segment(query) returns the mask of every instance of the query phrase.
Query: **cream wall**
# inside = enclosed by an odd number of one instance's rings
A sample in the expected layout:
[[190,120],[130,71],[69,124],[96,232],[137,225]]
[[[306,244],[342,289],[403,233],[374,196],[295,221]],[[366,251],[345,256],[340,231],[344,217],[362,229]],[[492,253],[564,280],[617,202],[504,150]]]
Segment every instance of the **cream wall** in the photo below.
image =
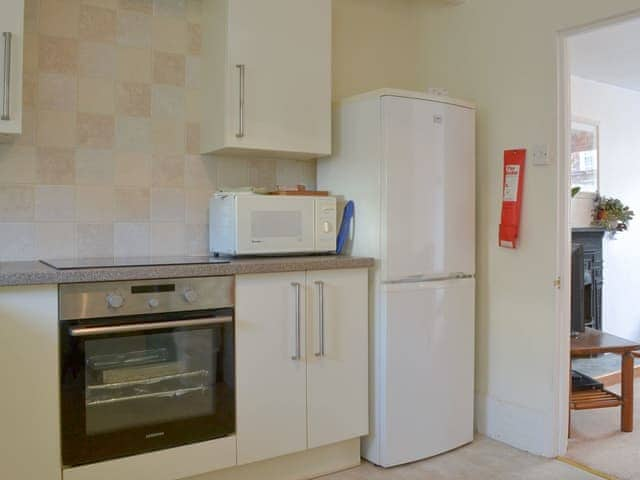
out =
[[557,178],[556,165],[540,167],[527,165],[520,244],[517,250],[500,249],[497,244],[500,209],[502,151],[509,148],[548,144],[553,156],[556,151],[557,93],[556,32],[640,8],[639,0],[565,0],[561,2],[553,0],[468,0],[459,6],[444,6],[441,2],[427,1],[418,6],[421,24],[420,83],[448,87],[452,96],[474,100],[478,105],[478,255],[476,420],[480,431],[515,446],[538,454],[551,455],[559,454],[555,397],[559,377],[556,347],[556,293],[553,284],[556,273],[556,198]]
[[379,88],[388,87],[412,89],[418,88],[418,21],[415,15],[415,0],[333,0],[333,95],[336,99]]

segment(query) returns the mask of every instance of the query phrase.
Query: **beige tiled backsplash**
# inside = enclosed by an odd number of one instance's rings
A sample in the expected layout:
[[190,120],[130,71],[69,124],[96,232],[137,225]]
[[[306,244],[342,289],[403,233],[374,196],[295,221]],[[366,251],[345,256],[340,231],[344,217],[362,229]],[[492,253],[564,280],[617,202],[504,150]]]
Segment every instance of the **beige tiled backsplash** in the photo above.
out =
[[26,0],[24,78],[24,133],[11,144],[0,145],[0,260],[24,260],[59,257],[206,254],[208,249],[208,198],[217,188],[250,185],[271,187],[277,184],[315,184],[315,162],[265,159],[226,158],[199,155],[200,63],[201,39],[200,16],[202,0]]

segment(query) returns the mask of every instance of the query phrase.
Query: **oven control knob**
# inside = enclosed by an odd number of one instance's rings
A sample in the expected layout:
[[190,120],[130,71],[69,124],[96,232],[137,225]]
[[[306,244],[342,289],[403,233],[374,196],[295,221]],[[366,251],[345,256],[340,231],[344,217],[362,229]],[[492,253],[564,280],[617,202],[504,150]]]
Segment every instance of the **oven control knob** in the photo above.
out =
[[115,293],[111,293],[107,295],[107,303],[110,308],[116,309],[121,308],[125,301],[123,296],[119,294]]
[[193,303],[197,300],[198,296],[197,292],[194,290],[190,288],[186,289],[183,294],[185,300],[189,303]]
[[148,300],[148,304],[150,308],[156,308],[159,306],[159,302],[157,298],[152,298]]

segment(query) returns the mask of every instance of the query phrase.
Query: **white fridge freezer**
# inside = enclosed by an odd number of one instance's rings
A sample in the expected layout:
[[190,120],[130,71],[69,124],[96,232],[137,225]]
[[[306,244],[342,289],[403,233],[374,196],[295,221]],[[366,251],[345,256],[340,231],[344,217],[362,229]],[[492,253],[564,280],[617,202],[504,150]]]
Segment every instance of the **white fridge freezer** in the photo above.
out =
[[395,283],[382,285],[380,321],[379,325],[380,349],[379,364],[381,394],[377,396],[379,417],[378,431],[371,438],[375,443],[365,442],[365,455],[381,466],[392,466],[431,457],[473,441],[474,363],[474,313],[475,279],[468,278],[442,281]]
[[475,267],[475,107],[467,102],[413,92],[383,89],[344,100],[336,108],[334,119],[334,156],[318,160],[318,187],[355,202],[354,231],[349,245],[351,254],[375,257],[376,265],[370,287],[370,432],[362,441],[362,455],[373,463],[387,467],[422,459],[456,448],[473,440]]

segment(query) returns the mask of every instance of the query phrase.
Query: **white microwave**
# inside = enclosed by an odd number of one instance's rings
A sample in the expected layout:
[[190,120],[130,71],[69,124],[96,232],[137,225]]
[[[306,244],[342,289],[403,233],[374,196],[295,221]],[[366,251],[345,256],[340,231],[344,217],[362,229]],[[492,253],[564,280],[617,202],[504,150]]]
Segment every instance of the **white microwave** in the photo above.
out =
[[254,255],[332,253],[336,251],[336,228],[337,210],[335,197],[294,196],[263,195],[248,193],[232,193],[218,192],[211,198],[209,212],[210,228],[209,245],[211,254],[229,256]]

